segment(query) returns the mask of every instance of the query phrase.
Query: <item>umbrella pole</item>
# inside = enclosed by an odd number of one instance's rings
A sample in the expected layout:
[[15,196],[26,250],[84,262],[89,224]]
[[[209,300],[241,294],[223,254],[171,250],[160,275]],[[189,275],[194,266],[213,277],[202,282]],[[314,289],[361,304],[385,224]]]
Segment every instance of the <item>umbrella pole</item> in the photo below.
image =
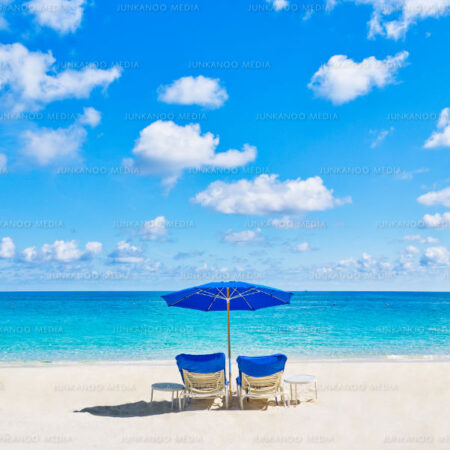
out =
[[229,388],[230,406],[231,408],[232,402],[232,392],[231,385],[232,387],[231,368],[231,350],[230,329],[230,307],[229,292],[229,288],[227,288],[227,320],[228,342],[228,351],[229,373]]

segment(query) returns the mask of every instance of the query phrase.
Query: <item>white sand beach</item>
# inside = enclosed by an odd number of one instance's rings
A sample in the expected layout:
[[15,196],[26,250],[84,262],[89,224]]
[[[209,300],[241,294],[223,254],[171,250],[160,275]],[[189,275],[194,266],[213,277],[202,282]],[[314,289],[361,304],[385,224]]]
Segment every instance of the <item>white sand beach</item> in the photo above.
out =
[[242,412],[235,397],[232,410],[224,410],[219,402],[194,400],[185,411],[170,410],[170,394],[156,392],[154,405],[149,405],[151,383],[164,381],[181,382],[174,362],[109,362],[95,363],[3,364],[0,368],[0,447],[18,449],[128,449],[132,448],[173,449],[246,449],[323,448],[348,450],[355,449],[450,449],[450,362],[372,361],[288,361],[286,374],[315,374],[318,380],[318,401],[312,401],[313,391],[304,387],[301,405],[284,407],[262,401],[249,401]]

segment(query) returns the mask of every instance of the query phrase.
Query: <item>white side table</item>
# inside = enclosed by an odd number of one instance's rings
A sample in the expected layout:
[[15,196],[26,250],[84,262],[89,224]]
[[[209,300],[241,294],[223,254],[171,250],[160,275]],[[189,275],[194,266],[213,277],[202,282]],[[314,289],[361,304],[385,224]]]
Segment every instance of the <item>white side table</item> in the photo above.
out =
[[[290,393],[291,401],[295,399],[299,404],[300,402],[297,389],[298,385],[313,383],[315,384],[315,400],[317,400],[317,380],[315,376],[311,375],[294,375],[284,379],[284,381],[290,385]],[[295,396],[293,395],[295,391]]]
[[179,410],[183,409],[182,408],[182,395],[181,395],[184,391],[184,386],[180,384],[176,383],[154,383],[151,387],[151,404],[153,401],[154,391],[171,392],[171,396],[172,410],[174,406],[174,400],[175,394],[178,401]]

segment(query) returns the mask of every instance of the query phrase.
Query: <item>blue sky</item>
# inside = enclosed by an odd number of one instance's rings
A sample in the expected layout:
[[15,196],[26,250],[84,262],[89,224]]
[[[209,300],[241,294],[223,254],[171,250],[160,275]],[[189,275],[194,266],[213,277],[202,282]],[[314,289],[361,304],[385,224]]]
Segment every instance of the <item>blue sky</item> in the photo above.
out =
[[0,285],[2,290],[31,290],[176,289],[213,280],[235,279],[301,290],[448,290],[450,279],[450,157],[449,40],[450,0],[363,0],[302,2],[293,0],[216,2],[86,2],[82,0],[35,0],[23,2],[3,0],[0,24]]

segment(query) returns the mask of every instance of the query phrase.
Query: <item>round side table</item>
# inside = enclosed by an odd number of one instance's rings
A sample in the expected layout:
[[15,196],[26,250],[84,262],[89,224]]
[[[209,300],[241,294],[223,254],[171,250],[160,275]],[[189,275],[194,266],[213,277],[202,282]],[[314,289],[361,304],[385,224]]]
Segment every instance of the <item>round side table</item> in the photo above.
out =
[[174,401],[175,395],[178,400],[179,411],[182,409],[182,397],[181,395],[184,391],[184,386],[180,384],[176,383],[154,383],[151,387],[151,404],[153,401],[154,391],[171,392],[171,398],[172,410],[174,407]]
[[299,397],[298,395],[297,386],[305,384],[314,383],[315,387],[315,400],[317,400],[317,380],[315,376],[311,375],[294,375],[284,379],[284,381],[290,385],[290,393],[291,401],[295,399],[296,402],[300,403]]

